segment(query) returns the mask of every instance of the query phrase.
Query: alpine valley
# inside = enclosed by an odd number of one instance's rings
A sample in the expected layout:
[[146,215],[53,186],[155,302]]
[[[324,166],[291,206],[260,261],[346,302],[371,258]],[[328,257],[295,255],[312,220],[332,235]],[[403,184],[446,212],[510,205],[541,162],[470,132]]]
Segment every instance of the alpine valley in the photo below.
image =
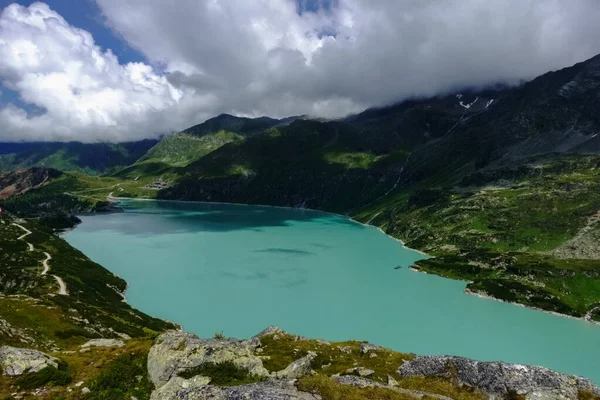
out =
[[0,144],[0,197],[4,210],[0,232],[0,370],[0,394],[9,400],[37,395],[52,399],[417,399],[600,399],[600,389],[587,379],[564,375],[543,368],[442,356],[417,356],[359,342],[330,342],[297,336],[273,327],[247,340],[227,339],[218,333],[208,340],[178,330],[180,321],[169,322],[146,315],[123,302],[127,283],[68,244],[59,234],[78,225],[78,215],[118,212],[120,198],[251,204],[311,209],[340,214],[377,228],[428,256],[412,265],[412,270],[468,282],[466,292],[594,323],[600,322],[600,55],[571,67],[548,73],[519,86],[464,90],[433,98],[419,98],[335,120],[317,120],[303,115],[286,118],[245,118],[224,114],[159,140],[117,144],[53,143]]

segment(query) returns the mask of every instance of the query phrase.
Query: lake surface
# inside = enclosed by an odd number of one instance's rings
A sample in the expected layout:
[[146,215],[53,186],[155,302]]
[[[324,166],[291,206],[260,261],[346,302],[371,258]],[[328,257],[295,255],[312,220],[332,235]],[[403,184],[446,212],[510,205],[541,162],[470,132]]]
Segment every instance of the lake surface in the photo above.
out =
[[421,354],[452,354],[483,360],[498,360],[545,366],[563,372],[585,376],[600,384],[600,326],[464,294],[465,283],[410,271],[408,267],[423,256],[404,247],[375,228],[361,225],[340,216],[318,212],[266,207],[165,202],[123,201],[124,213],[82,217],[83,223],[63,236],[69,243],[128,282],[127,299],[131,305],[149,314],[182,324],[185,329],[206,338],[220,331],[227,335],[246,339],[272,324],[296,334],[331,340],[364,340],[400,351]]

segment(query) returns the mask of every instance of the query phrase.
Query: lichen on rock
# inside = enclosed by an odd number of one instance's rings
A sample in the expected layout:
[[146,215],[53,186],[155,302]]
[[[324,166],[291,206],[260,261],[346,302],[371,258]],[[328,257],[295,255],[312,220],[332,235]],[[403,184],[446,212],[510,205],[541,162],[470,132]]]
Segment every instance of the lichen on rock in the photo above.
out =
[[205,385],[192,386],[187,388],[181,388],[173,392],[162,394],[158,390],[153,393],[151,400],[259,400],[320,400],[322,396],[299,391],[295,386],[295,381],[277,380],[270,380],[253,384],[230,387],[224,387]]
[[57,369],[58,365],[58,359],[36,350],[6,346],[0,346],[0,366],[3,374],[11,376],[17,376],[29,372],[38,372],[47,367],[51,366]]
[[419,376],[448,378],[461,384],[476,388],[488,395],[491,400],[504,399],[510,393],[516,393],[527,399],[544,400],[567,399],[576,399],[580,390],[588,391],[600,396],[600,390],[591,381],[580,377],[558,373],[542,367],[528,366],[498,362],[482,362],[459,357],[441,356],[420,356],[405,363],[398,369],[398,373],[401,378]]
[[233,362],[238,368],[246,370],[252,375],[265,378],[271,374],[264,368],[261,359],[254,354],[255,349],[261,343],[252,341],[242,341],[234,339],[200,339],[195,335],[179,331],[168,331],[158,337],[155,343],[150,350],[148,358],[148,368],[149,376],[156,388],[160,388],[168,382],[172,377],[192,368],[208,363],[218,364],[229,361]]

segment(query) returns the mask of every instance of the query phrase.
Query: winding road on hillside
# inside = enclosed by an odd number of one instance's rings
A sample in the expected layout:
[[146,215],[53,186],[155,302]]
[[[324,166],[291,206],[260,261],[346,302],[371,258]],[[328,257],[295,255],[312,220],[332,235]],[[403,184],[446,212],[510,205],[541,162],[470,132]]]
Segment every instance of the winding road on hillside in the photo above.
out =
[[[55,275],[51,275],[57,282],[59,286],[58,295],[68,295],[67,287],[64,281],[59,277]],[[46,252],[44,252],[46,259],[41,262],[44,268],[41,275],[47,275],[50,269],[49,262],[52,258],[50,254]],[[17,238],[20,240],[25,241],[25,238],[32,233],[32,232],[27,229],[21,225],[16,223],[12,223],[12,225],[22,229],[25,233]],[[28,246],[28,251],[33,251],[34,247],[32,243],[26,242]]]

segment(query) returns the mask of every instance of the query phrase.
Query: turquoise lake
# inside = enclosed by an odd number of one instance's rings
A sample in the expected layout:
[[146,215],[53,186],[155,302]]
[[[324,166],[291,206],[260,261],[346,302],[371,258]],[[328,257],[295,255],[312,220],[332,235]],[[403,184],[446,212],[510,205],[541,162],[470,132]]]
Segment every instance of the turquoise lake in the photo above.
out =
[[330,340],[364,340],[400,351],[421,354],[446,354],[543,366],[563,372],[581,375],[600,383],[600,326],[464,294],[465,283],[410,271],[408,267],[423,256],[373,228],[357,224],[344,217],[320,212],[266,207],[193,203],[123,201],[124,213],[82,217],[83,223],[62,236],[72,245],[128,282],[127,299],[131,305],[149,314],[182,324],[185,330],[210,338],[216,331],[240,338],[250,337],[270,325],[277,325],[291,333]]

